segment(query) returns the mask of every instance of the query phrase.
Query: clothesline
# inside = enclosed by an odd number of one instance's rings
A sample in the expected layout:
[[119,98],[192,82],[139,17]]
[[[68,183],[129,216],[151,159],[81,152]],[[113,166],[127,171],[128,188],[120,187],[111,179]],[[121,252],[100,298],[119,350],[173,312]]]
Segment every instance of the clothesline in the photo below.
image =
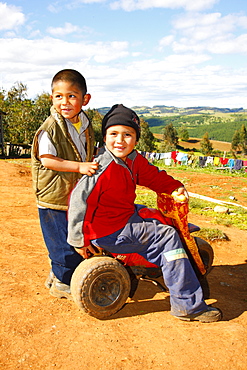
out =
[[166,166],[171,166],[173,163],[183,165],[190,165],[197,164],[201,167],[205,167],[209,165],[214,166],[220,169],[241,170],[243,167],[247,171],[247,160],[229,158],[214,156],[196,156],[193,154],[189,154],[177,151],[173,151],[165,153],[148,152],[142,151],[138,152],[152,162],[155,160],[163,160]]

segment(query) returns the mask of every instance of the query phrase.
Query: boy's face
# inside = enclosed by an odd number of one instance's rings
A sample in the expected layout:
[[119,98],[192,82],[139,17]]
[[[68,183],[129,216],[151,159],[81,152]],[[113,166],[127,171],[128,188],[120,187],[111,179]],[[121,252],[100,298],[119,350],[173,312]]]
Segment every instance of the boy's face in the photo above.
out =
[[82,91],[75,85],[65,81],[59,81],[53,85],[53,89],[51,97],[52,99],[53,105],[57,111],[59,113],[65,118],[69,119],[73,123],[77,123],[79,120],[79,114],[81,110],[82,106],[87,105],[91,97],[90,94],[83,95]]
[[109,127],[106,131],[106,135],[104,139],[106,146],[116,157],[120,158],[124,161],[125,161],[127,157],[133,150],[137,142],[136,139],[136,132],[134,128],[128,126],[120,125],[116,125]]

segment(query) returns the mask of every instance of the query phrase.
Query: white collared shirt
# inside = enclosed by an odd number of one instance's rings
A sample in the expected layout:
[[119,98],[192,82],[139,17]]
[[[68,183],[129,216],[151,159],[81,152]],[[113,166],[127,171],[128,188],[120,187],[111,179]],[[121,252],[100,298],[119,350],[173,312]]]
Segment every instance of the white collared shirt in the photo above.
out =
[[[85,131],[89,124],[88,118],[86,116],[83,112],[81,112],[80,117],[82,124],[80,129],[80,133],[78,133],[76,129],[70,121],[71,120],[65,119],[68,129],[69,132],[73,141],[77,148],[82,158],[82,161],[85,161],[86,157],[86,153],[85,148],[86,140]],[[48,154],[50,155],[57,156],[57,152],[56,149],[49,138],[47,132],[43,130],[39,135],[38,139],[39,145],[39,156]]]

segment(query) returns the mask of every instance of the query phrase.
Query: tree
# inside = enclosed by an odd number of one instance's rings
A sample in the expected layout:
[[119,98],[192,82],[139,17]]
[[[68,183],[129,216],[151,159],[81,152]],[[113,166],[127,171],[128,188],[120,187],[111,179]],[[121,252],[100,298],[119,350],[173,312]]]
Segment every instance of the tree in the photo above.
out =
[[160,150],[162,152],[167,152],[175,150],[178,144],[178,136],[176,128],[174,128],[172,123],[169,123],[163,130],[163,142],[161,143]]
[[233,136],[231,144],[232,151],[235,152],[239,150],[241,150],[240,143],[240,134],[238,130],[236,130]]
[[50,114],[50,110],[52,103],[52,101],[49,93],[42,93],[42,94],[37,96],[34,101],[34,105],[35,107],[34,111],[36,119],[36,129],[39,127]]
[[92,124],[94,130],[96,145],[98,145],[100,148],[103,144],[103,140],[101,126],[102,128],[102,123],[103,115],[99,113],[96,109],[87,109],[86,112],[87,115]]
[[7,95],[7,99],[10,104],[12,104],[17,101],[23,101],[26,99],[27,95],[27,86],[20,82],[18,82],[8,91]]
[[141,131],[141,135],[137,145],[136,144],[136,149],[142,151],[152,152],[155,151],[155,139],[151,131],[150,131],[148,123],[142,118],[140,120]]
[[5,107],[5,100],[4,102],[5,97],[5,93],[2,89],[2,91],[0,91],[0,110],[4,111]]
[[44,93],[39,96],[33,101],[31,99],[27,99],[27,87],[21,83],[16,83],[8,92],[4,91],[0,91],[0,109],[7,113],[4,117],[4,138],[5,142],[10,142],[16,144],[31,144],[33,139],[34,133],[43,122],[50,114],[51,99],[49,93]]
[[32,142],[34,134],[40,126],[50,114],[50,110],[52,103],[49,93],[44,93],[42,94],[37,96],[34,101],[32,105],[32,109],[30,111],[29,129],[29,133],[28,138],[30,143]]
[[243,154],[247,154],[247,131],[245,125],[243,124],[239,132],[240,142],[240,143],[242,150]]
[[178,135],[180,139],[180,140],[185,141],[187,141],[189,139],[189,135],[188,130],[184,127],[180,127],[178,130]]
[[232,149],[234,152],[241,151],[242,151],[243,154],[247,154],[247,131],[245,126],[243,123],[240,130],[236,130],[233,136],[231,144]]
[[201,151],[204,155],[210,155],[212,153],[213,149],[213,147],[208,137],[208,132],[206,132],[203,137],[200,143]]
[[4,130],[6,136],[5,140],[14,143],[28,143],[28,125],[30,117],[29,115],[31,110],[32,102],[26,98],[27,94],[27,87],[21,83],[16,83],[8,92],[5,101],[5,111],[7,114],[7,119],[6,117],[7,124]]

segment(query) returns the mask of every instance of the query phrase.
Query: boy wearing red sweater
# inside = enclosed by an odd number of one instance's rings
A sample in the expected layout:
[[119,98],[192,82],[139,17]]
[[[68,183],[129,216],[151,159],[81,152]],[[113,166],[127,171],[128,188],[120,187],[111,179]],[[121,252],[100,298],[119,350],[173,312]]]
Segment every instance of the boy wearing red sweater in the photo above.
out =
[[183,184],[151,164],[137,152],[134,148],[140,136],[140,120],[134,111],[121,105],[114,105],[104,118],[102,122],[102,133],[104,137],[105,145],[104,151],[96,159],[100,167],[91,177],[85,176],[81,179],[71,194],[68,216],[68,243],[74,246],[79,254],[84,258],[88,258],[88,252],[95,253],[93,246],[102,248],[113,253],[138,253],[149,261],[161,267],[164,281],[170,292],[171,314],[182,320],[197,320],[203,322],[211,322],[218,321],[221,317],[221,312],[216,308],[207,306],[203,299],[202,289],[177,233],[173,227],[166,225],[155,219],[144,219],[139,216],[138,209],[134,203],[136,186],[138,184],[149,188],[157,193],[166,193],[171,194],[176,190],[187,197],[187,193]]

